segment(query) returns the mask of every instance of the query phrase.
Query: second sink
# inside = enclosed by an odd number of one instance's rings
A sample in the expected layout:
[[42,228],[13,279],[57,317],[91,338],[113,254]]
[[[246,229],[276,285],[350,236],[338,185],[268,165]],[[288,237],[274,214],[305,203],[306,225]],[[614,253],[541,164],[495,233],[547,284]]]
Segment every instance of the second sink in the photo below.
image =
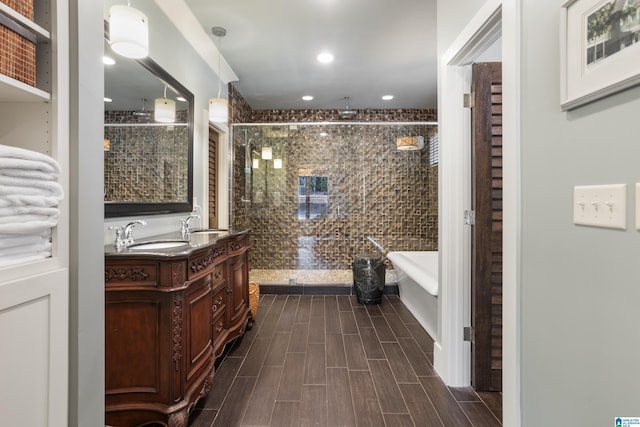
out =
[[139,250],[162,249],[166,249],[190,244],[186,241],[157,241],[155,242],[140,243],[129,246],[130,249]]

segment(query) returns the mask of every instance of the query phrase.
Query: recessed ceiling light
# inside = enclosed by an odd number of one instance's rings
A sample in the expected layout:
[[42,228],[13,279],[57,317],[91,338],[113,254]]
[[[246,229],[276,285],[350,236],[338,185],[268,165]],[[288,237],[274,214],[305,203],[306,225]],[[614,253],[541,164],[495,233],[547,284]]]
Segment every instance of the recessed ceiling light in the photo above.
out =
[[320,62],[323,63],[329,63],[333,61],[334,57],[331,53],[325,52],[323,52],[318,55],[316,59]]
[[108,65],[113,65],[115,64],[115,60],[112,58],[108,56],[103,56],[103,64]]
[[310,101],[314,99],[314,97],[310,95],[306,95],[302,96],[302,99],[306,101]]
[[104,102],[112,102],[113,100],[111,98],[105,97],[104,98]]
[[323,137],[329,136],[328,135],[328,133],[323,131],[318,134]]
[[392,95],[385,95],[381,97],[383,98],[381,99],[386,100],[391,100],[395,97]]

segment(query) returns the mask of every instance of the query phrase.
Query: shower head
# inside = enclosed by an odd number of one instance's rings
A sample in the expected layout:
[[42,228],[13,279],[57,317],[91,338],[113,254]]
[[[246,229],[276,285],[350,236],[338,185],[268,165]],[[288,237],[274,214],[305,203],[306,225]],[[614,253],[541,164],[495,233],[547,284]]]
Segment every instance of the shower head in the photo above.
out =
[[146,101],[148,101],[144,98],[142,98],[142,109],[140,110],[133,111],[132,114],[133,116],[144,117],[145,119],[151,117],[150,111],[146,110]]
[[343,110],[339,110],[338,112],[338,116],[343,119],[350,119],[354,118],[357,114],[357,111],[350,108],[349,105],[349,97],[344,97],[345,103],[345,109]]

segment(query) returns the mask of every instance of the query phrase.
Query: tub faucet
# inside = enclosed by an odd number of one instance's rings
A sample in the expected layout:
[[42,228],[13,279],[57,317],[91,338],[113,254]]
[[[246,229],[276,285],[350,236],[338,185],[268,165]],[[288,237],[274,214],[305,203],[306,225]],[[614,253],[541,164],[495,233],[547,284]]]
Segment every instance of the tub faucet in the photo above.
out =
[[136,220],[131,222],[124,226],[123,231],[123,237],[125,244],[125,246],[129,246],[133,244],[134,243],[133,234],[132,236],[133,231],[133,227],[138,224],[142,225],[146,225],[146,222],[142,220]]
[[182,220],[181,221],[181,231],[182,237],[186,239],[190,234],[191,230],[190,225],[190,221],[195,218],[200,219],[200,215],[196,214],[191,214],[186,218]]

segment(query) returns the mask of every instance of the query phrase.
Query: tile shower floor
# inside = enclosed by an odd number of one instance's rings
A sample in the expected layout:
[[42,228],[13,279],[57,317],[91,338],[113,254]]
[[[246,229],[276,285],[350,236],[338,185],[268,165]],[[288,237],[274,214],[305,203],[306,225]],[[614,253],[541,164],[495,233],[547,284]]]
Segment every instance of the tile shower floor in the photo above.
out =
[[501,393],[477,393],[471,388],[452,388],[445,386],[433,369],[433,342],[396,295],[385,295],[380,305],[359,305],[355,296],[337,295],[261,295],[259,310],[254,327],[240,340],[231,345],[217,369],[210,394],[196,405],[189,422],[190,427],[235,426],[370,426],[374,427],[431,426],[501,426]]
[[[260,284],[287,285],[334,285],[353,286],[353,275],[352,270],[283,270],[251,269],[249,275],[250,281]],[[386,270],[385,283],[394,283],[398,281],[395,270]]]

